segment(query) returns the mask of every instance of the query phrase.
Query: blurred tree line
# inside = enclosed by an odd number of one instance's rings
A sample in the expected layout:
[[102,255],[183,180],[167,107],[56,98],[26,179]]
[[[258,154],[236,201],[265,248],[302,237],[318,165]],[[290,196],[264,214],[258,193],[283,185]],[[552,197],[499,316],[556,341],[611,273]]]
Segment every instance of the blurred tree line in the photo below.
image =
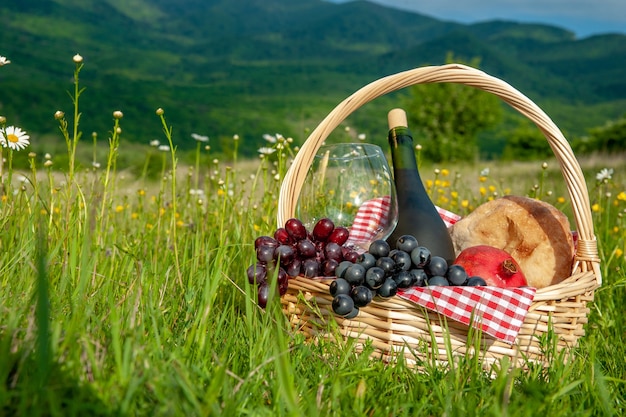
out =
[[[436,84],[420,84],[409,87],[406,94],[401,98],[402,104],[407,111],[410,127],[418,143],[422,146],[421,154],[427,159],[435,163],[478,160],[480,155],[477,140],[478,134],[499,125],[503,118],[503,102],[493,94],[461,84],[447,83]],[[505,144],[499,159],[510,160],[537,160],[552,156],[553,152],[542,132],[528,118],[518,115],[514,119],[512,129],[507,130]],[[589,129],[589,136],[571,139],[570,143],[576,155],[623,152],[626,150],[626,113],[620,119],[607,122],[604,126]],[[479,57],[466,64],[477,69],[480,63]],[[447,59],[448,63],[459,62],[450,54]]]
[[[419,138],[424,157],[434,162],[472,160],[478,157],[478,149],[476,138],[479,132],[497,125],[502,119],[502,106],[499,98],[489,93],[465,85],[452,83],[437,83],[435,84],[418,84],[410,87],[407,94],[402,100],[409,118],[409,124],[415,136]],[[479,67],[479,59],[475,58],[468,65],[475,68]],[[447,63],[459,62],[450,53],[446,59]]]
[[609,121],[603,126],[590,129],[589,136],[582,137],[573,141],[572,146],[577,153],[586,154],[595,152],[610,153],[620,153],[626,151],[626,112],[620,119]]

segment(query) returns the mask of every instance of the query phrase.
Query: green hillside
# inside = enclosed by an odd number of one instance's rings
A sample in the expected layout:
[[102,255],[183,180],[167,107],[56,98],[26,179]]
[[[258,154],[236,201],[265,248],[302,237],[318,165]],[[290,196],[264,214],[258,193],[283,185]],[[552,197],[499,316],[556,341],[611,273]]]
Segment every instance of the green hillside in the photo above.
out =
[[[124,140],[146,142],[162,135],[153,110],[164,107],[179,146],[190,147],[192,131],[211,136],[215,148],[236,133],[243,138],[240,149],[244,154],[253,155],[263,133],[279,132],[302,140],[305,129],[314,127],[338,102],[363,85],[382,76],[418,66],[444,63],[448,52],[465,61],[480,56],[482,69],[511,83],[542,106],[568,135],[584,135],[589,128],[621,115],[626,107],[626,35],[608,35],[576,40],[572,33],[557,27],[498,21],[469,25],[446,22],[361,1],[334,4],[318,0],[175,0],[27,0],[6,0],[0,4],[0,55],[7,56],[13,63],[0,69],[0,115],[34,133],[47,134],[57,130],[53,115],[56,110],[70,111],[71,103],[66,92],[72,88],[73,54],[81,53],[85,63],[80,82],[87,88],[81,100],[83,130],[107,135],[114,109],[124,111]],[[384,136],[384,117],[391,98],[377,100],[349,121],[356,128],[373,136]]]

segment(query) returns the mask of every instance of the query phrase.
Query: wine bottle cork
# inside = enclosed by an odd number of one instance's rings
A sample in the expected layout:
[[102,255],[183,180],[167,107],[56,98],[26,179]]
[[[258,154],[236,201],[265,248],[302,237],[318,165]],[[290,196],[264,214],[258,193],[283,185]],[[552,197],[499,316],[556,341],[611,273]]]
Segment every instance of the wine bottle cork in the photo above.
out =
[[389,111],[388,116],[388,121],[389,129],[392,129],[396,127],[408,127],[407,117],[406,112],[400,108],[396,108]]

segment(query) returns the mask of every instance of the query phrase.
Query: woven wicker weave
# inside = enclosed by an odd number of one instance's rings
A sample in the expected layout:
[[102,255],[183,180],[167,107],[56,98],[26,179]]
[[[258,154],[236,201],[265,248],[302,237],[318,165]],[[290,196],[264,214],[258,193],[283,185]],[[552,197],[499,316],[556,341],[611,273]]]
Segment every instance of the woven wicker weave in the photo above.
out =
[[335,320],[341,337],[358,339],[360,347],[370,342],[375,349],[374,356],[390,359],[402,353],[408,363],[419,365],[420,361],[431,360],[447,361],[453,355],[479,353],[484,365],[488,365],[505,356],[511,357],[513,363],[522,366],[529,360],[547,365],[550,359],[542,348],[542,340],[548,332],[555,335],[558,350],[567,349],[575,345],[583,334],[589,311],[587,303],[593,300],[594,290],[601,285],[600,263],[594,234],[588,193],[584,177],[577,160],[564,136],[548,116],[531,100],[505,82],[476,69],[458,64],[422,67],[381,78],[361,88],[334,108],[305,141],[286,174],[279,197],[277,222],[280,227],[294,215],[299,195],[308,170],[318,149],[334,129],[353,112],[366,103],[391,92],[417,84],[447,82],[467,85],[492,93],[534,122],[546,137],[559,163],[569,194],[578,237],[577,250],[570,277],[558,284],[538,290],[514,345],[509,345],[484,334],[479,339],[480,352],[476,352],[476,338],[468,327],[397,297],[384,301],[376,300],[362,309],[354,320],[346,320],[334,315],[331,308],[332,298],[329,293],[328,282],[299,278],[290,280],[288,293],[282,297],[283,309],[294,327],[312,339],[320,337],[336,337],[337,332],[328,333],[328,321]]

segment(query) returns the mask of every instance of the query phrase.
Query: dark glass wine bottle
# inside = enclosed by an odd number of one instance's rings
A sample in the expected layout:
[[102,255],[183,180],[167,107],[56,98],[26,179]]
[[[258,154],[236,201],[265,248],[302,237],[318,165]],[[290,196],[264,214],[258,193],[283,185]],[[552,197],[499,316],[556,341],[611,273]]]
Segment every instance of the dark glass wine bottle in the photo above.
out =
[[414,151],[413,138],[408,126],[406,113],[401,109],[393,109],[388,113],[389,131],[388,140],[390,146],[397,197],[398,215],[398,222],[395,229],[387,240],[393,248],[398,238],[403,235],[413,235],[418,241],[419,245],[427,247],[431,252],[433,256],[440,256],[447,260],[449,264],[455,259],[455,255],[452,241],[446,226],[426,191],[418,170]]

